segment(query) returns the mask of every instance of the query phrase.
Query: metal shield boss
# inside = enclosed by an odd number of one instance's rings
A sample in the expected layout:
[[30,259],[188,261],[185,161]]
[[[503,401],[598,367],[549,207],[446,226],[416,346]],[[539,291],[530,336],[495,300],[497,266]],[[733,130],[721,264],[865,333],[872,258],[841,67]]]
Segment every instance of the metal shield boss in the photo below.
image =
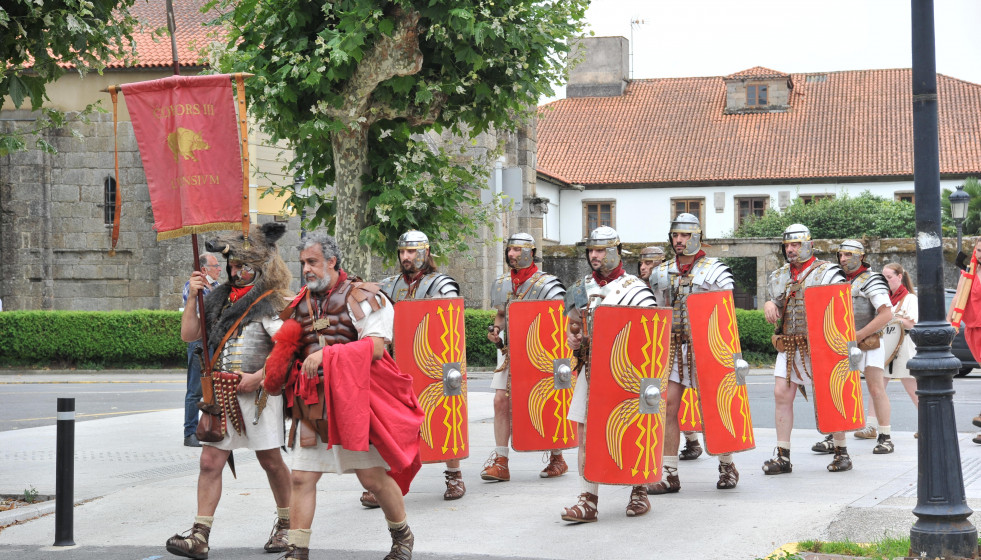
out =
[[462,298],[408,300],[395,303],[394,341],[394,358],[401,370],[413,377],[413,389],[425,414],[421,429],[422,443],[420,447],[423,463],[444,462],[449,459],[460,459],[469,457],[467,392],[464,315],[464,303]]
[[699,319],[691,321],[691,342],[700,397],[699,402],[706,450],[709,454],[716,455],[747,450],[755,448],[755,441],[746,384],[749,365],[742,359],[741,348],[732,292],[727,290],[692,294],[687,297],[688,316]]
[[825,434],[834,432],[858,430],[865,426],[865,422],[860,373],[850,359],[850,350],[856,350],[854,318],[851,295],[851,285],[847,283],[807,287],[804,294],[813,392],[813,399],[818,431]]
[[587,412],[584,477],[591,482],[607,484],[638,485],[661,480],[665,401],[668,380],[669,348],[672,308],[601,306],[594,310],[589,365],[589,386]]
[[508,349],[510,365],[510,391],[512,424],[511,445],[515,451],[537,451],[573,448],[578,446],[577,423],[566,419],[577,377],[570,366],[572,352],[567,343],[568,318],[564,315],[564,301],[519,301],[511,301],[507,308]]

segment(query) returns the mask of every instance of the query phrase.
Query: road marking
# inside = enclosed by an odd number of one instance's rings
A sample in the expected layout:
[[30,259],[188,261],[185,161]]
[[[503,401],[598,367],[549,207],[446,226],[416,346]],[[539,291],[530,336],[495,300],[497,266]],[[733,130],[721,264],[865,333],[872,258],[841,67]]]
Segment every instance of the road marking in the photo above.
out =
[[[100,413],[77,414],[75,418],[92,417],[107,416],[127,414],[147,413],[165,411],[176,410],[176,408],[169,408],[167,409],[155,409],[131,411],[123,411]],[[39,421],[57,419],[57,417],[40,417],[36,418],[16,419],[8,420],[12,422],[20,422]]]

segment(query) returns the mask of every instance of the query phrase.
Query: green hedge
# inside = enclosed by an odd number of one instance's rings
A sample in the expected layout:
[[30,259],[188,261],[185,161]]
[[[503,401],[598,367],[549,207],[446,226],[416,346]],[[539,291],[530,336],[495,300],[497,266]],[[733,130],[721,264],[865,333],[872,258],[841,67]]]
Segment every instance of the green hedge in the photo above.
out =
[[128,312],[34,311],[16,311],[0,313],[0,363],[7,365],[61,365],[95,367],[116,366],[178,366],[186,364],[186,345],[180,338],[180,312],[141,310]]
[[[186,363],[186,345],[180,338],[180,312],[140,310],[128,312],[30,311],[0,312],[0,365],[34,366],[133,367],[184,367]],[[497,349],[486,339],[487,326],[493,322],[496,311],[466,309],[465,314],[468,365],[473,368],[494,368],[497,363]],[[762,311],[736,309],[743,353],[776,354],[769,342],[774,327],[764,320]]]

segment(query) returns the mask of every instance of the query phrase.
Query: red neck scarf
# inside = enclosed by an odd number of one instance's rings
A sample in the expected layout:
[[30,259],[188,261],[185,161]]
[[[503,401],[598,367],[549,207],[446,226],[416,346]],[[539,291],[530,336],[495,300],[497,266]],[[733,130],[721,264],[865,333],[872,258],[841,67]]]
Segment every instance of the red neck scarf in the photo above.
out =
[[625,274],[621,261],[616,268],[612,270],[609,274],[605,276],[596,271],[592,271],[592,276],[598,285],[602,287],[622,276]]
[[532,264],[531,266],[521,269],[512,269],[510,272],[512,284],[512,290],[515,294],[518,288],[539,270],[536,265]]
[[800,273],[805,269],[811,266],[817,257],[813,256],[803,263],[798,265],[791,263],[790,269],[792,280],[796,282]]
[[694,265],[698,260],[706,255],[706,254],[703,250],[699,250],[694,256],[691,262],[685,265],[681,265],[680,260],[676,260],[678,271],[679,269],[679,275],[682,276],[689,274]]
[[231,291],[229,297],[229,301],[233,303],[237,301],[242,297],[246,295],[254,286],[254,284],[239,288],[237,287],[231,286]]
[[900,284],[899,288],[894,292],[890,294],[891,305],[894,306],[898,305],[905,297],[909,293],[907,288],[904,285]]
[[850,282],[856,278],[860,274],[870,267],[863,265],[856,270],[852,273],[846,273],[845,276],[847,281]]

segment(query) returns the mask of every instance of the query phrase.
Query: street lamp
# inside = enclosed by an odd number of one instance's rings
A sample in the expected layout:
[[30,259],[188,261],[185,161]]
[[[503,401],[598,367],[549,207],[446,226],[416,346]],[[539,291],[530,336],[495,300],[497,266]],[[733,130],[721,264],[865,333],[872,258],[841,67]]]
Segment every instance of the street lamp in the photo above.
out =
[[951,216],[956,225],[957,231],[957,252],[962,253],[962,226],[967,216],[970,199],[970,194],[964,191],[964,184],[957,186],[955,191],[949,195],[950,208]]

